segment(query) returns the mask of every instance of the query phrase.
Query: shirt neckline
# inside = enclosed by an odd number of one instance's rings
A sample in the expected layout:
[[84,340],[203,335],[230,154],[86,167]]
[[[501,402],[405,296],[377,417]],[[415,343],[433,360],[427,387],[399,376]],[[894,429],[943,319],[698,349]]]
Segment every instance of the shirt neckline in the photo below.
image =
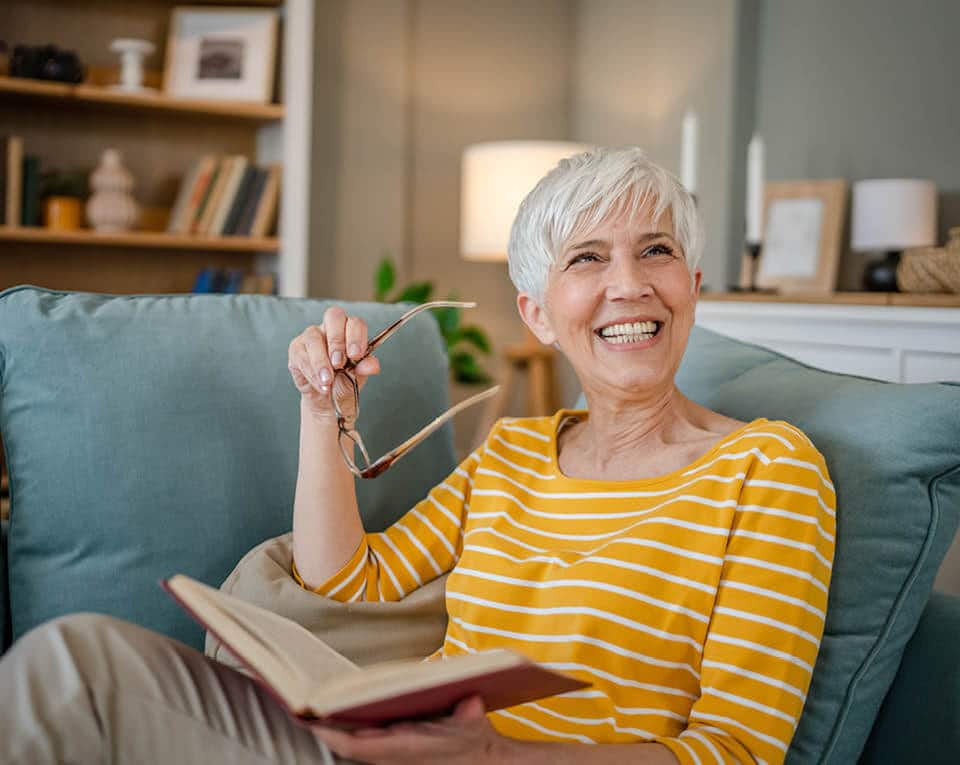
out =
[[674,481],[688,472],[710,461],[723,449],[726,444],[738,438],[753,427],[768,422],[767,418],[757,418],[745,424],[717,440],[709,450],[689,464],[663,475],[647,478],[620,480],[611,480],[569,477],[560,470],[558,455],[559,427],[567,417],[589,417],[587,409],[561,409],[553,416],[551,423],[549,451],[550,471],[556,480],[581,486],[615,486],[632,487],[646,485],[654,485]]

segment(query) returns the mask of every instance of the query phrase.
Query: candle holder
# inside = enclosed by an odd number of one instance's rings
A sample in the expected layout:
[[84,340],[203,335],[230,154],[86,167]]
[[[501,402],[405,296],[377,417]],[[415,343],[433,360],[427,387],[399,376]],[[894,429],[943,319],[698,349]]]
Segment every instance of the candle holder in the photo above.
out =
[[759,268],[759,260],[762,253],[762,243],[758,242],[745,242],[745,253],[748,259],[746,263],[747,271],[747,286],[739,284],[731,287],[729,291],[736,292],[774,294],[778,290],[766,288],[761,289],[757,285],[756,281]]

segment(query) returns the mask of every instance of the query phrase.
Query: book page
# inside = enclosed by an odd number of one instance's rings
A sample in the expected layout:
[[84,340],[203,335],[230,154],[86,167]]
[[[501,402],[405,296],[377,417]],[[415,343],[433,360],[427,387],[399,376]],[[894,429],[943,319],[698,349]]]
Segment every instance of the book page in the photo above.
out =
[[201,623],[217,635],[226,647],[270,685],[291,709],[301,712],[306,708],[312,688],[325,685],[333,676],[360,671],[355,664],[331,648],[297,623],[184,576],[177,575],[167,581],[168,586]]

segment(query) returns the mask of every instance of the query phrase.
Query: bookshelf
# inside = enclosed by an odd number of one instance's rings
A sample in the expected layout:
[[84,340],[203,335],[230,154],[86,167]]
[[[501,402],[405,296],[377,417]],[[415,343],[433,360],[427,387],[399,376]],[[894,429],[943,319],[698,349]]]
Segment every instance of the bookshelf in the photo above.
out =
[[177,235],[160,232],[138,231],[113,234],[101,233],[90,230],[68,231],[51,231],[41,227],[22,227],[0,226],[0,242],[32,242],[83,246],[145,248],[197,251],[248,252],[275,253],[279,251],[279,239],[275,237],[252,237],[226,236],[206,237]]
[[72,85],[0,76],[0,96],[12,100],[27,100],[36,99],[56,102],[60,105],[100,105],[134,109],[176,112],[191,115],[205,115],[260,122],[282,121],[284,114],[283,104],[251,104],[242,102],[216,101],[167,97],[162,94],[153,95],[131,94],[120,92],[103,85],[85,84]]
[[122,0],[5,0],[0,6],[0,27],[8,44],[52,44],[77,52],[89,71],[87,81],[77,85],[0,76],[0,133],[22,136],[25,152],[39,155],[43,169],[92,171],[105,148],[117,148],[137,182],[133,193],[144,212],[162,221],[175,200],[180,182],[198,156],[244,155],[260,166],[276,162],[284,166],[278,227],[284,237],[253,237],[172,235],[157,229],[107,235],[87,229],[60,233],[37,227],[0,226],[0,289],[25,282],[53,288],[114,292],[189,292],[200,269],[209,266],[277,275],[281,295],[305,295],[313,73],[312,69],[314,37],[314,0],[240,0],[205,4],[276,8],[281,17],[274,100],[295,101],[291,109],[280,103],[258,104],[167,97],[162,94],[127,94],[108,87],[117,77],[118,57],[108,50],[112,38],[137,37],[154,41],[158,52],[146,60],[147,85],[157,85],[163,65],[170,14],[177,0],[144,0],[135,4]]

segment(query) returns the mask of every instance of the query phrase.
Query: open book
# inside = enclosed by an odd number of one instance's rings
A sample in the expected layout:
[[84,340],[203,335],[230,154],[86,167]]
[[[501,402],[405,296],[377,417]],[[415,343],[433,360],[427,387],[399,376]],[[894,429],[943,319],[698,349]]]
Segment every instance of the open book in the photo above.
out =
[[228,648],[293,716],[305,724],[314,721],[346,728],[380,725],[400,720],[440,716],[449,713],[461,699],[480,694],[488,711],[586,687],[587,683],[546,668],[513,651],[498,649],[430,661],[416,660],[392,661],[361,667],[342,656],[297,623],[184,576],[178,574],[160,583],[195,619]]

